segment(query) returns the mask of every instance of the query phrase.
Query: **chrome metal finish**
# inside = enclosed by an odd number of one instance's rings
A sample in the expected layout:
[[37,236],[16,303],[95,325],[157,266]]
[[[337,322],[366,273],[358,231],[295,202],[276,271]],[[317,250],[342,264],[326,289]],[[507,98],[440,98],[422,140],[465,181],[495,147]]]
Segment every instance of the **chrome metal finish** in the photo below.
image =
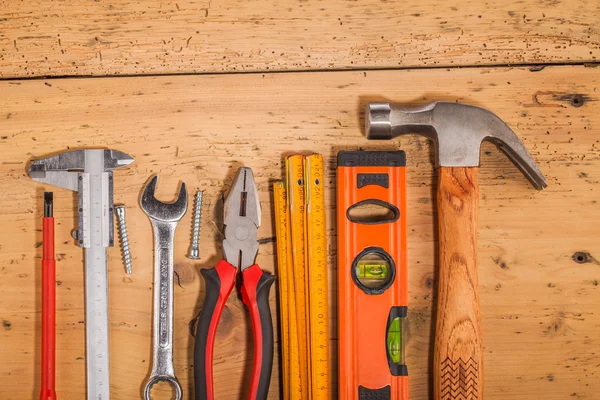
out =
[[366,107],[365,130],[368,139],[391,139],[400,135],[414,133],[423,135],[431,139],[436,147],[436,165],[443,167],[479,167],[481,143],[486,140],[495,144],[521,171],[535,188],[540,190],[547,186],[547,182],[531,155],[515,133],[496,115],[485,109],[464,104],[445,102],[433,102],[420,107],[409,108],[387,103],[371,103]]
[[191,259],[199,259],[199,236],[200,232],[202,211],[203,197],[203,191],[197,191],[195,197],[195,204],[193,218],[193,227],[191,245],[189,252],[187,257]]
[[173,308],[174,265],[173,261],[174,247],[174,234],[178,223],[187,210],[187,197],[186,186],[182,182],[177,200],[173,203],[163,203],[154,197],[158,176],[154,176],[145,188],[140,201],[141,207],[149,217],[153,228],[154,236],[154,291],[153,326],[153,362],[151,374],[144,391],[144,399],[149,400],[152,386],[159,381],[165,381],[172,385],[176,391],[176,399],[180,400],[182,396],[182,388],[175,375],[173,363]]
[[127,274],[132,274],[132,268],[131,255],[128,236],[126,222],[126,210],[124,205],[120,205],[115,207],[116,212],[119,231],[121,242],[121,247],[123,260]]
[[252,170],[246,167],[241,167],[237,172],[224,205],[225,240],[223,242],[223,248],[224,258],[231,264],[243,271],[254,264],[258,249],[257,234],[261,219],[261,207],[256,188]]

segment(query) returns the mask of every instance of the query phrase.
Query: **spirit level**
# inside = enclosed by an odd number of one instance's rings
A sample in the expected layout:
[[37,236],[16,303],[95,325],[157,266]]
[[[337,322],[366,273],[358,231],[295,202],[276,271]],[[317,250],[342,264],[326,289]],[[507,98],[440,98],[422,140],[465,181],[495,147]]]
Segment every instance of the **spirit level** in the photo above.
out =
[[338,153],[337,182],[338,273],[339,377],[339,399],[379,399],[408,400],[408,374],[404,360],[405,334],[404,330],[407,312],[406,197],[405,153],[401,151],[379,152],[355,151]]

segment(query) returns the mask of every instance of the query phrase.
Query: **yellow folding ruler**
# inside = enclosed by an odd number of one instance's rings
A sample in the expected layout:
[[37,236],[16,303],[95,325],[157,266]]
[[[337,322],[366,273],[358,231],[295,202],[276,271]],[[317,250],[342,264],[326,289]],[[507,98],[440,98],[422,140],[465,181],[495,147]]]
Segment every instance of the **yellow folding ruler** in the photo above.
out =
[[277,182],[273,184],[274,193],[275,217],[277,244],[278,276],[281,322],[281,340],[284,390],[283,395],[284,399],[301,399],[300,366],[299,359],[298,336],[295,305],[295,295],[294,290],[290,290],[293,286],[292,259],[291,246],[289,246],[290,234],[289,209],[287,203],[287,193],[285,183]]
[[309,399],[310,387],[309,371],[310,349],[309,345],[310,341],[308,326],[309,299],[308,294],[308,272],[306,266],[305,236],[306,232],[305,215],[305,203],[303,165],[303,158],[300,154],[286,158],[286,168],[288,195],[288,205],[290,212],[291,239],[289,243],[292,250],[292,268],[294,276],[294,287],[296,303],[296,312],[298,332],[299,352],[300,370],[302,394],[302,399]]
[[330,395],[329,362],[329,329],[328,274],[326,228],[326,219],[324,193],[324,172],[323,159],[321,155],[312,155],[305,158],[304,163],[304,178],[306,190],[307,262],[309,289],[309,319],[310,345],[311,399],[329,399]]
[[330,393],[328,279],[324,192],[324,171],[322,155],[313,155],[307,157],[293,156],[286,158],[286,185],[282,182],[274,183],[280,300],[280,318],[282,322],[282,344],[284,396],[291,399],[329,399]]

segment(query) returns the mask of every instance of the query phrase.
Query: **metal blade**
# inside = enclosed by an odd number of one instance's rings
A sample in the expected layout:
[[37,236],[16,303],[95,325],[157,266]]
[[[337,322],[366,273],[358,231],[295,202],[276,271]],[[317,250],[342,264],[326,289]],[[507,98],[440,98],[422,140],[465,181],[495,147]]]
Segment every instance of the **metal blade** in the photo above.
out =
[[223,243],[224,258],[231,264],[243,270],[253,265],[258,251],[257,233],[261,218],[261,208],[251,168],[242,167],[238,171],[225,202],[224,207],[225,239]]
[[[67,189],[77,191],[78,187],[77,181],[79,172],[83,172],[85,168],[86,156],[98,150],[94,149],[85,149],[80,150],[74,150],[56,155],[36,160],[31,163],[28,172],[32,179],[40,182]],[[122,152],[113,150],[101,149],[104,153],[104,162],[103,160],[104,171],[109,171],[124,166],[128,165],[134,161],[132,157]]]

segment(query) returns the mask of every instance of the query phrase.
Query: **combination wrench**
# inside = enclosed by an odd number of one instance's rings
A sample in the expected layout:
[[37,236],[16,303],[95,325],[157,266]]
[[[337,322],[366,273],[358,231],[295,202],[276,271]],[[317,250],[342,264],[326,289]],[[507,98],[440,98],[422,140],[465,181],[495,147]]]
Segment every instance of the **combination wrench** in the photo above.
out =
[[176,390],[176,400],[182,400],[182,388],[175,375],[173,363],[173,309],[174,265],[173,261],[174,235],[178,223],[187,210],[187,194],[185,184],[182,182],[177,200],[172,203],[163,203],[154,197],[159,175],[155,175],[144,189],[140,202],[141,208],[149,217],[153,228],[154,238],[154,294],[153,317],[153,363],[151,373],[144,391],[144,400],[150,400],[150,392],[153,385],[160,381],[166,381]]

